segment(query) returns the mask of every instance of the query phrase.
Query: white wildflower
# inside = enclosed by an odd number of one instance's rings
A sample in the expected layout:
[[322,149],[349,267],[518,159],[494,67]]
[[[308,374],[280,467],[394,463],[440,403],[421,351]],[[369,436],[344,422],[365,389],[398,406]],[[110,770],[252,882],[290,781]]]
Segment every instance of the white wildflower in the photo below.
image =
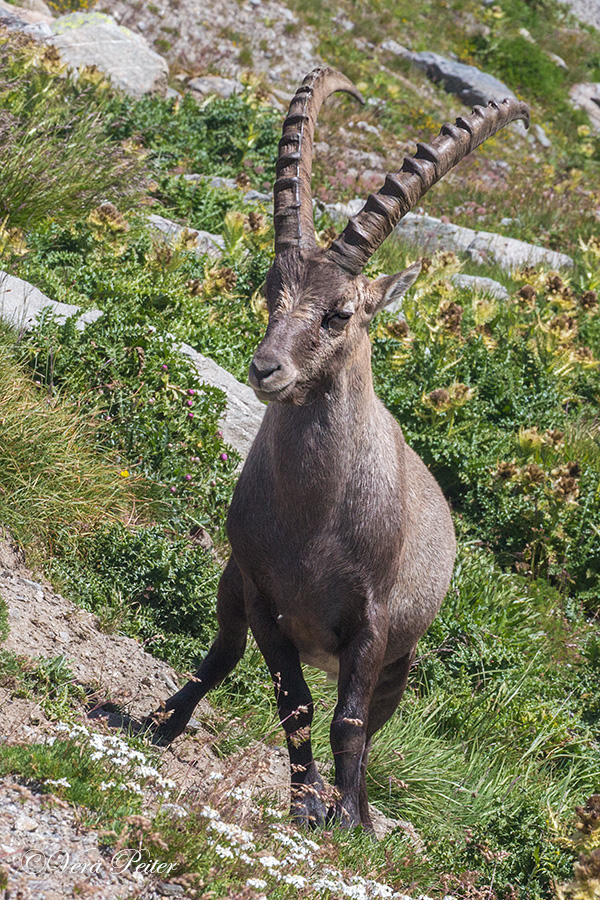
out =
[[62,786],[67,788],[72,787],[70,783],[66,778],[62,778],[57,780],[51,779],[46,779],[45,784],[49,785],[58,786]]
[[220,814],[214,809],[208,805],[204,805],[200,811],[200,814],[204,817],[213,820],[220,820]]
[[242,800],[248,800],[251,796],[251,792],[249,789],[240,787],[234,787],[229,791],[227,795],[233,799]]
[[390,900],[394,895],[394,891],[390,886],[376,882],[369,882],[371,892],[374,897],[382,898],[382,900]]
[[267,868],[273,868],[281,865],[279,860],[272,856],[264,856],[259,858],[259,862]]
[[229,848],[224,847],[219,844],[215,844],[214,849],[218,856],[222,858],[228,858],[233,859],[234,855],[233,851]]
[[305,888],[308,882],[306,878],[300,875],[293,875],[283,875],[282,878],[283,881],[288,884],[299,889]]
[[246,886],[259,890],[267,887],[267,882],[262,879],[255,878],[251,878],[246,881]]
[[125,788],[129,790],[134,793],[139,794],[137,795],[141,796],[145,795],[142,789],[136,782],[130,781],[125,784]]
[[265,813],[270,816],[276,818],[281,819],[285,817],[286,813],[280,810],[277,810],[273,808],[268,807],[265,809]]

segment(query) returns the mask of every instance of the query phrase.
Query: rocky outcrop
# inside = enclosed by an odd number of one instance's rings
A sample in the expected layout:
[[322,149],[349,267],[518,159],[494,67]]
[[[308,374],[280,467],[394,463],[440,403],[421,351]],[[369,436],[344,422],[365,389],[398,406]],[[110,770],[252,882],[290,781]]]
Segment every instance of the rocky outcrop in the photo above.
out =
[[581,109],[587,113],[592,128],[596,133],[600,133],[600,83],[577,83],[572,86],[569,92],[571,102],[576,108]]
[[437,250],[450,250],[464,253],[476,262],[497,264],[506,271],[512,271],[525,265],[544,265],[554,269],[573,266],[573,260],[565,254],[492,232],[479,231],[445,222],[431,216],[408,213],[395,229],[396,234],[404,240],[416,245],[425,252],[433,252]]
[[500,283],[490,278],[457,273],[451,277],[452,283],[459,288],[473,292],[473,293],[487,295],[496,299],[503,300],[508,300],[510,295],[507,289]]
[[195,252],[197,256],[205,254],[213,259],[220,257],[224,249],[224,241],[222,236],[184,226],[157,214],[151,214],[149,218],[149,223],[153,229],[157,230],[170,239],[176,240],[186,234],[192,237],[195,243]]
[[[408,212],[396,227],[395,232],[401,239],[415,245],[422,252],[430,253],[439,250],[446,250],[465,254],[478,263],[495,263],[508,272],[525,265],[542,265],[555,269],[573,266],[573,260],[568,255],[492,232],[480,231],[448,223],[431,216]],[[364,200],[357,198],[347,203],[329,204],[324,206],[325,211],[337,222],[343,223],[358,212],[364,204]]]
[[600,31],[600,6],[596,0],[561,0],[564,5],[570,7],[571,11],[579,20],[588,24]]
[[102,313],[98,310],[88,310],[82,314],[79,306],[52,301],[37,288],[29,283],[23,280],[0,271],[0,317],[20,331],[25,331],[30,329],[43,311],[49,309],[54,317],[61,323],[72,317],[77,316],[76,326],[81,330],[88,324],[96,320]]
[[303,25],[299,17],[281,0],[260,0],[256,2],[241,2],[237,0],[180,0],[176,3],[132,3],[128,0],[102,0],[102,7],[113,15],[120,23],[143,33],[150,43],[156,40],[161,53],[173,64],[184,62],[185,70],[200,75],[211,72],[227,79],[236,80],[249,69],[262,76],[268,84],[294,91],[303,78],[314,66],[323,62],[317,51],[318,40],[312,28]]
[[191,359],[202,381],[225,390],[227,397],[227,409],[220,423],[224,440],[238,451],[244,460],[260,426],[266,407],[258,399],[249,385],[241,383],[214,361],[202,355],[185,343],[177,346],[179,351]]
[[0,0],[0,26],[10,31],[18,31],[38,39],[46,37],[51,34],[50,24],[51,16],[34,9],[26,9],[23,7],[9,4],[4,0]]
[[472,106],[476,104],[486,105],[489,100],[500,101],[507,97],[516,98],[512,90],[498,79],[474,66],[452,60],[433,52],[413,52],[391,39],[380,44],[382,49],[407,60],[422,71],[434,82],[441,83],[447,92],[456,95],[464,104]]
[[115,86],[134,97],[149,93],[165,94],[167,87],[168,67],[166,61],[149,47],[144,37],[118,25],[112,17],[99,13],[74,12],[60,17],[51,24],[51,35],[46,39],[59,50],[62,59],[70,69],[77,70],[83,66],[95,66],[110,79]]
[[243,89],[241,82],[236,79],[230,79],[212,75],[208,75],[191,79],[187,84],[187,88],[204,97],[214,95],[216,95],[224,98],[228,98],[235,94],[241,93]]

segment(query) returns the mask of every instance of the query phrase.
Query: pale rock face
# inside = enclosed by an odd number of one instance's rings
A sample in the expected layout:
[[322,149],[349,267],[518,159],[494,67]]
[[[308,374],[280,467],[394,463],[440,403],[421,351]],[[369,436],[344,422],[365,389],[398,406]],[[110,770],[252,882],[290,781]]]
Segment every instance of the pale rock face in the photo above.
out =
[[[499,234],[458,226],[424,214],[408,212],[394,229],[398,236],[416,247],[419,252],[430,253],[440,250],[466,254],[475,262],[493,262],[508,272],[525,265],[545,264],[554,269],[573,266],[573,260],[568,255]],[[322,207],[334,221],[342,225],[361,210],[365,201],[361,198],[356,198],[346,203],[326,204]]]
[[152,214],[149,218],[149,223],[152,228],[162,233],[169,239],[176,241],[186,233],[194,239],[195,251],[198,256],[205,254],[212,259],[216,259],[220,257],[224,248],[224,240],[222,236],[184,226],[157,214]]
[[218,76],[209,75],[191,79],[186,85],[189,89],[203,96],[216,95],[226,99],[235,94],[239,94],[243,90],[243,86],[238,80],[225,78]]
[[150,93],[165,94],[167,89],[168,66],[165,60],[149,47],[144,37],[121,26],[110,16],[95,12],[89,13],[75,12],[60,17],[51,24],[52,35],[46,40],[58,49],[64,62],[70,69],[77,70],[83,66],[95,66],[105,75],[109,77],[114,85],[134,97]]
[[43,13],[37,9],[32,9],[10,4],[4,0],[0,0],[0,25],[10,31],[18,31],[37,39],[44,38],[51,34],[50,24],[51,16]]
[[554,269],[573,266],[573,260],[565,254],[492,232],[480,231],[444,222],[431,216],[408,213],[401,221],[395,230],[400,237],[413,243],[426,252],[433,252],[437,250],[450,250],[464,253],[476,262],[494,262],[509,272],[525,265],[545,264]]
[[53,19],[53,15],[51,10],[43,0],[20,0],[20,5],[22,9],[38,13],[49,20]]
[[600,83],[579,83],[572,86],[569,93],[572,104],[577,108],[585,111],[589,118],[591,127],[595,132],[600,133]]
[[416,67],[420,69],[434,82],[441,83],[447,92],[456,95],[467,105],[486,105],[491,99],[499,102],[508,97],[515,98],[514,92],[500,80],[474,66],[455,61],[433,52],[413,52],[389,38],[380,45],[382,49],[407,60]]
[[12,15],[28,25],[44,22],[49,23],[52,19],[52,13],[43,0],[21,0],[18,5],[9,4],[6,0],[0,0],[0,13],[12,14]]

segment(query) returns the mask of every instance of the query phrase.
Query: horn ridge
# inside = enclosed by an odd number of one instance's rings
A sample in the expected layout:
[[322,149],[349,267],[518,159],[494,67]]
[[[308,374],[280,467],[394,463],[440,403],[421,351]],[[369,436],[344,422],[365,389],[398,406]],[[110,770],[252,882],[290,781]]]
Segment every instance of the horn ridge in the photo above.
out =
[[[476,106],[469,116],[459,116],[454,124],[443,124],[439,134],[429,144],[418,142],[416,155],[404,159],[400,170],[394,174],[388,174],[384,184],[377,194],[369,196],[365,205],[350,221],[328,250],[328,257],[352,274],[359,274],[375,251],[407,212],[414,207],[429,189],[466,156],[510,122],[521,120],[529,127],[529,110],[525,103],[507,97],[500,103],[491,100],[486,107]],[[392,198],[394,202],[381,204],[377,199]]]
[[364,103],[361,94],[345,76],[330,67],[317,67],[308,74],[292,99],[283,125],[276,168],[274,191],[275,253],[294,248],[304,249],[316,246],[313,220],[311,182],[314,131],[318,114],[324,100],[334,92],[345,91]]

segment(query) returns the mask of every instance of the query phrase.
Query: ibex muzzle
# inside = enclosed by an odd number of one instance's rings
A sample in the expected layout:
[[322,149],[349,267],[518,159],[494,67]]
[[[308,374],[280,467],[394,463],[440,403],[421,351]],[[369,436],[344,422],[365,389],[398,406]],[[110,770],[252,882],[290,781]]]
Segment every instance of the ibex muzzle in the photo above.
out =
[[[274,192],[275,258],[265,285],[270,324],[250,367],[250,382],[260,398],[270,402],[235,489],[227,523],[232,553],[219,584],[217,608],[219,634],[195,677],[167,702],[156,729],[157,740],[171,740],[183,731],[198,701],[227,675],[243,655],[249,627],[271,672],[291,762],[292,814],[298,823],[320,825],[332,819],[343,825],[371,828],[365,776],[371,738],[393,714],[403,694],[418,641],[436,616],[448,588],[455,556],[455,538],[450,512],[437,483],[417,455],[406,444],[399,426],[375,395],[372,382],[368,328],[375,313],[403,295],[419,274],[418,262],[401,273],[370,281],[361,273],[367,261],[404,214],[453,166],[501,127],[516,119],[528,120],[527,106],[511,99],[479,108],[448,126],[429,144],[418,144],[417,153],[373,195],[327,251],[316,245],[310,186],[314,127],[321,103],[332,92],[342,90],[362,99],[346,77],[326,67],[308,74],[293,100],[283,127]],[[301,661],[338,676],[338,698],[331,726],[337,798],[329,809],[311,749],[312,697],[302,674]]]

